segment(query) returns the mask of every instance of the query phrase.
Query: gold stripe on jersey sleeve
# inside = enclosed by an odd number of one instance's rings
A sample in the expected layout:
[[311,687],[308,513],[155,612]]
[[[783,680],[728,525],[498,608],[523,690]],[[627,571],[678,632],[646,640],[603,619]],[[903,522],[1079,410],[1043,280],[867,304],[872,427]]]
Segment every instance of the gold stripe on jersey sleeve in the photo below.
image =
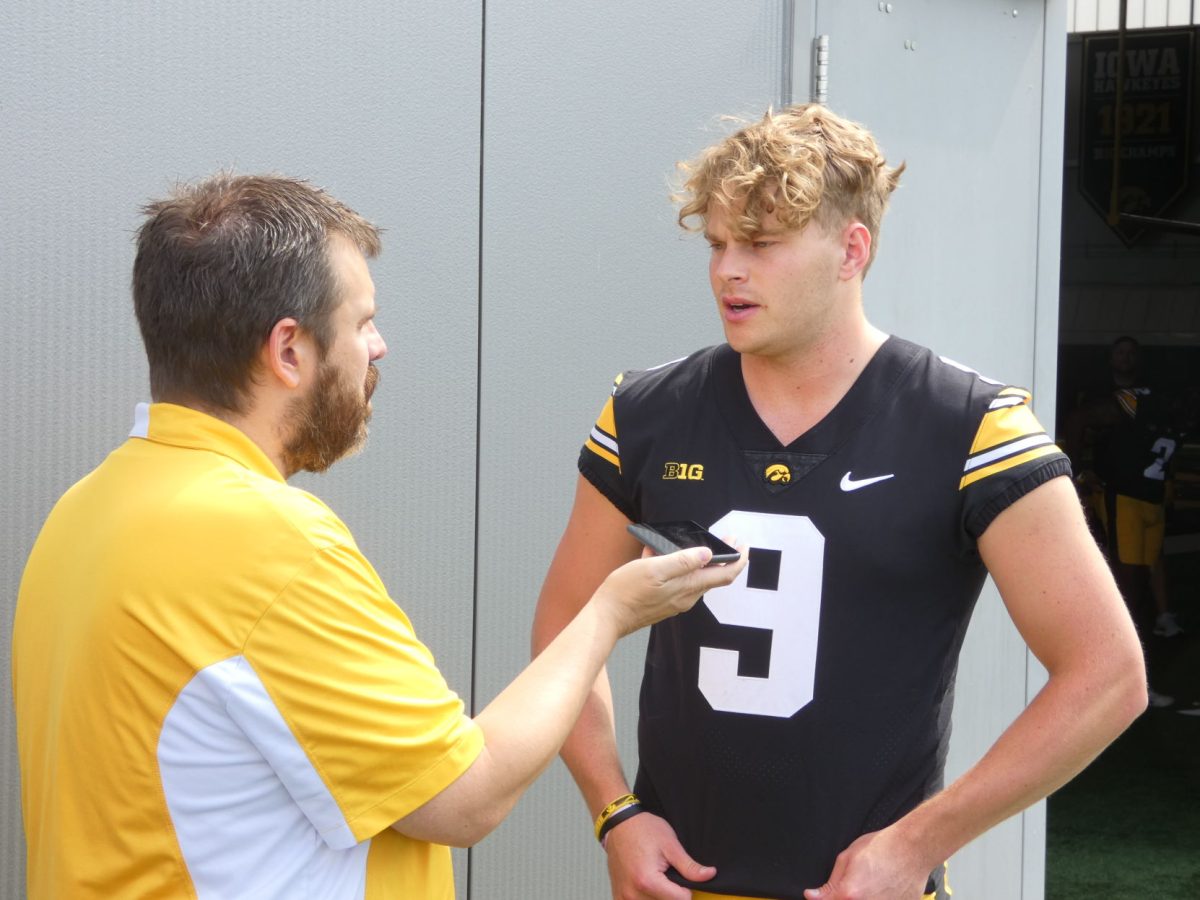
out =
[[598,456],[620,469],[620,462],[618,458],[608,450],[598,444],[589,437],[585,443],[587,448]]
[[613,398],[610,396],[605,403],[600,413],[596,422],[596,426],[604,433],[611,436],[614,440],[618,439],[615,419],[614,404]]
[[1122,389],[1117,391],[1114,395],[1118,404],[1124,413],[1131,418],[1136,418],[1138,402],[1138,394],[1132,389]]
[[1057,448],[1049,439],[1029,406],[1031,395],[1021,388],[1006,387],[997,394],[982,419],[964,467],[964,475],[960,482],[960,490],[978,481],[1030,460],[1056,452]]
[[994,463],[971,472],[963,477],[960,482],[960,490],[980,480],[1037,458],[1062,452],[1054,443],[1050,442],[1044,445],[1014,456],[1001,459]]
[[1023,402],[1017,405],[1003,406],[991,409],[984,415],[970,450],[971,456],[1025,436],[1038,434],[1044,431],[1028,405],[1030,398],[1029,393],[1016,389],[1010,389],[1000,393],[1005,396],[1020,396]]

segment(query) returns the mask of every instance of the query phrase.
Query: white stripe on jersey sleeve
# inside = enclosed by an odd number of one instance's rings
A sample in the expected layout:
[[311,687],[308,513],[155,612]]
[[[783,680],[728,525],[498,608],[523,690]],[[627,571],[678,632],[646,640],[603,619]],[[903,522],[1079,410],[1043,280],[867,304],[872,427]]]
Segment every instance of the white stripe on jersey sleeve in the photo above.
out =
[[1017,395],[1009,395],[1007,396],[1000,396],[993,399],[989,405],[989,410],[993,410],[1003,408],[1021,405],[1026,402],[1026,397]]
[[618,445],[617,441],[613,439],[596,427],[592,427],[590,434],[591,439],[600,445],[608,449],[614,454],[619,456]]
[[1012,456],[1033,448],[1053,443],[1045,432],[1008,443],[971,457],[967,461],[964,467],[964,472],[968,472],[1006,457]]
[[248,660],[238,655],[212,665],[199,672],[180,693],[164,721],[158,745],[159,770],[168,809],[189,874],[199,898],[290,898],[302,896],[361,898],[365,891],[368,842],[356,843],[343,814],[279,712]]

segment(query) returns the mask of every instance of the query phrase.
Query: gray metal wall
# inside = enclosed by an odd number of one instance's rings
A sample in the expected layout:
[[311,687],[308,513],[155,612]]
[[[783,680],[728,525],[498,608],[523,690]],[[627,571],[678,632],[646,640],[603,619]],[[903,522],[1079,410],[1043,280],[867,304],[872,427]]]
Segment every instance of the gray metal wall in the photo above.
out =
[[192,179],[226,166],[244,172],[275,170],[311,178],[387,229],[384,254],[372,267],[378,290],[379,324],[389,343],[370,451],[322,477],[303,479],[340,513],[441,662],[451,683],[468,693],[471,675],[478,299],[477,295],[482,11],[480,4],[437,5],[390,2],[251,4],[222,0],[96,4],[8,0],[0,6],[0,369],[6,422],[0,435],[4,516],[0,517],[0,644],[4,649],[0,774],[2,793],[0,897],[21,897],[23,858],[7,658],[12,610],[23,561],[53,500],[128,434],[134,402],[148,398],[144,359],[128,296],[138,205],[180,179]]
[[[361,2],[276,4],[119,2],[94,8],[61,0],[11,0],[0,8],[0,370],[8,423],[1,431],[0,641],[6,650],[21,564],[53,499],[122,439],[147,380],[126,290],[138,204],[176,180],[226,167],[309,176],[387,228],[384,255],[372,265],[389,352],[368,451],[325,476],[303,480],[343,515],[462,695],[483,705],[525,664],[533,600],[569,507],[576,451],[618,369],[665,361],[721,337],[706,284],[704,242],[678,234],[666,196],[674,162],[716,139],[719,113],[757,114],[789,93],[807,99],[811,37],[831,35],[830,106],[871,124],[891,156],[910,162],[865,292],[875,322],[1052,399],[1065,0],[981,4],[831,0],[577,4]],[[590,837],[586,812],[558,762],[496,835],[456,861],[460,896],[481,899],[607,897],[601,856]],[[986,596],[967,640],[951,767],[960,772],[1019,710],[1040,679],[992,593]],[[1041,897],[1043,815],[1035,810],[961,852],[951,870],[961,895],[999,900]],[[4,701],[0,731],[0,898],[22,896],[23,851],[10,703]],[[642,642],[620,647],[613,666],[626,759],[632,763],[632,717]],[[794,81],[781,77],[795,43]],[[0,689],[11,696],[6,663]]]

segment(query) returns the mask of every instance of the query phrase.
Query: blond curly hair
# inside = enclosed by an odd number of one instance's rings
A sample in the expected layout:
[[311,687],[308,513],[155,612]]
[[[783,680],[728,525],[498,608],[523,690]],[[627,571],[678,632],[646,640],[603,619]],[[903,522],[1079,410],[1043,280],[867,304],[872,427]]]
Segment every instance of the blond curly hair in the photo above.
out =
[[797,104],[776,112],[769,109],[760,121],[748,124],[701,153],[695,160],[678,164],[685,182],[673,198],[681,204],[677,220],[685,230],[703,231],[710,210],[716,207],[728,212],[731,233],[740,240],[748,240],[761,231],[764,218],[773,213],[780,225],[789,230],[800,230],[812,220],[827,231],[836,231],[854,219],[866,226],[872,239],[869,263],[874,257],[881,220],[905,166],[890,167],[872,135],[860,124],[844,119],[820,104]]

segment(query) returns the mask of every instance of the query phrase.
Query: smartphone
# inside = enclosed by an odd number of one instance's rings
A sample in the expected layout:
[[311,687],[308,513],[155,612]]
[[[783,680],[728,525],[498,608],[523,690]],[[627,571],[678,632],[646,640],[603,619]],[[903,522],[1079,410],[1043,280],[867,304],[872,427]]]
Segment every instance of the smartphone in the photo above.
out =
[[733,547],[718,538],[702,526],[694,521],[685,520],[660,523],[641,523],[628,525],[627,530],[641,542],[659,554],[665,554],[691,547],[706,546],[712,550],[713,556],[708,565],[721,564],[735,561],[740,558],[740,553]]

